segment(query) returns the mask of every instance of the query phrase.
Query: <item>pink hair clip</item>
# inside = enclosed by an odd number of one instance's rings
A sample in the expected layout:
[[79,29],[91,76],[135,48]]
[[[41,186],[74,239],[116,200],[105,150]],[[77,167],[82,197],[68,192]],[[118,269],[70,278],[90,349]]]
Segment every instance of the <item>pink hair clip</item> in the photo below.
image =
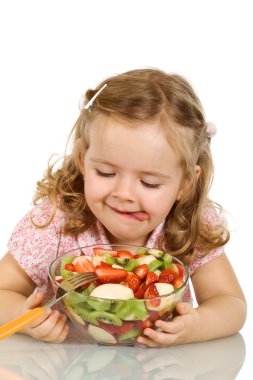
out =
[[90,110],[90,109],[92,106],[94,101],[98,96],[104,89],[107,85],[108,84],[104,84],[104,86],[102,86],[88,102],[85,106],[83,103],[84,103],[84,97],[82,97],[79,103],[79,109],[82,110]]
[[206,133],[207,137],[211,139],[216,135],[217,131],[217,129],[214,123],[210,122],[207,122],[206,125]]

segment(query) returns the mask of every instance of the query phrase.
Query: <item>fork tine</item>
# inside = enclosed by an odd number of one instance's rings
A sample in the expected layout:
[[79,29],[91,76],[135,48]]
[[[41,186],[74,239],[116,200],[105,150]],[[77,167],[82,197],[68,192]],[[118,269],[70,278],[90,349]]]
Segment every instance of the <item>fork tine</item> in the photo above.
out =
[[75,276],[67,280],[68,284],[75,286],[76,286],[80,283],[81,286],[83,284],[89,282],[96,279],[97,278],[94,272],[86,272],[86,273],[78,275]]
[[68,281],[71,281],[77,279],[86,279],[84,278],[91,276],[89,275],[96,276],[95,273],[96,272],[86,272],[84,273],[80,273],[69,278]]
[[86,273],[74,276],[70,278],[69,282],[75,282],[81,280],[86,280],[88,278],[92,278],[90,277],[96,278],[96,276],[94,272],[86,272]]

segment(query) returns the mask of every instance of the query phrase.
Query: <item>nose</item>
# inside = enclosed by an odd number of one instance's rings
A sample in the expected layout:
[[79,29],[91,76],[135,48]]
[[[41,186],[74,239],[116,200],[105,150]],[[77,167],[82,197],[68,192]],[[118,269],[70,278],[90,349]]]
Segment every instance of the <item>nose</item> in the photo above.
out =
[[134,201],[135,199],[135,189],[134,180],[130,178],[118,178],[113,189],[110,195],[121,200],[126,201]]

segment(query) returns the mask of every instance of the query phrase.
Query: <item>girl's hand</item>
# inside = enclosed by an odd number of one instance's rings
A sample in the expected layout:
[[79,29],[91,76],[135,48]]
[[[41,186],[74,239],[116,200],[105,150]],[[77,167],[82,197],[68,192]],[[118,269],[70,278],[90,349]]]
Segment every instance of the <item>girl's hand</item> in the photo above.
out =
[[[56,310],[49,309],[43,316],[39,318],[23,329],[20,332],[29,335],[38,340],[55,343],[59,343],[63,342],[66,338],[68,333],[69,327],[66,322],[67,317]],[[43,302],[45,294],[41,293],[37,293],[33,292],[26,300],[23,307],[22,312],[25,313],[34,308],[40,306]]]
[[198,324],[198,312],[193,308],[191,304],[182,302],[177,304],[176,309],[178,315],[171,320],[173,321],[165,321],[159,320],[155,322],[156,327],[159,327],[159,331],[147,327],[144,331],[144,336],[138,338],[137,341],[141,344],[150,347],[165,347],[173,345],[188,343],[191,341],[191,337]]

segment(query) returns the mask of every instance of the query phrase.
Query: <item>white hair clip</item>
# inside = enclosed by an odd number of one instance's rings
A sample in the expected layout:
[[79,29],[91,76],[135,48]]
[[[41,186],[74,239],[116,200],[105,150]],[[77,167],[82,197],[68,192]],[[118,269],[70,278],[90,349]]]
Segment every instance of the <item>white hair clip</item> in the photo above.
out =
[[79,106],[80,110],[89,110],[92,106],[94,101],[98,96],[104,89],[107,85],[106,83],[105,85],[100,88],[95,94],[88,102],[86,105],[83,105],[84,99],[84,97],[82,97],[79,103]]
[[217,131],[217,129],[214,123],[210,122],[207,122],[206,125],[206,133],[207,137],[211,139],[216,135]]

